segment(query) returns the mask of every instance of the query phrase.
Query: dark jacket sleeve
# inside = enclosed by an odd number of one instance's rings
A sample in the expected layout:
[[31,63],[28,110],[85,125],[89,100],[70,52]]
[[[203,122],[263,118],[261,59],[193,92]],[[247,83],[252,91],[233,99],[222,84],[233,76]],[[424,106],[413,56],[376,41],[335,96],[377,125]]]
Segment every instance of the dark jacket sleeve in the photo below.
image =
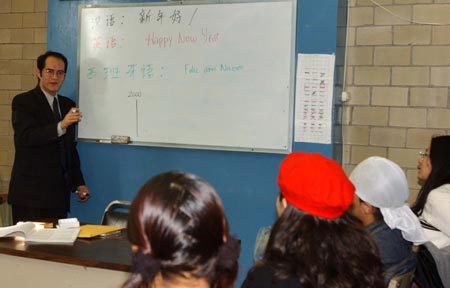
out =
[[[69,169],[74,189],[81,185],[85,185],[84,178],[80,166],[80,160],[79,155],[77,150],[76,133],[76,123],[68,127],[64,136],[65,145],[67,150],[69,161],[70,169]],[[63,96],[59,96],[62,116],[63,117],[67,114],[72,107],[75,107],[75,103],[70,99]]]
[[72,154],[71,165],[71,170],[70,168],[72,180],[74,185],[74,189],[81,185],[85,185],[85,181],[80,167],[80,160],[79,155],[76,148],[76,142],[72,142],[72,149],[71,156]]

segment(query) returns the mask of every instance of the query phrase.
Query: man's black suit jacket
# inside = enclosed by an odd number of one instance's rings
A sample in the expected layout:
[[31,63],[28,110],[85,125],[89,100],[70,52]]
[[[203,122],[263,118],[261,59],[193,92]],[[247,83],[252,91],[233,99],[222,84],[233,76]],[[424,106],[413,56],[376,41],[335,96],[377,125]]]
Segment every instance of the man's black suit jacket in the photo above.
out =
[[[19,206],[39,208],[60,208],[65,206],[69,211],[70,203],[70,194],[77,186],[85,184],[80,167],[80,163],[75,140],[75,125],[68,126],[65,135],[58,137],[57,132],[57,123],[51,108],[42,90],[38,86],[34,89],[15,96],[12,102],[12,123],[14,130],[15,158],[11,176],[8,198],[8,203]],[[68,98],[58,95],[62,118],[66,115],[71,107],[75,107],[75,103]],[[64,144],[66,155],[68,171],[67,176],[68,181],[65,180],[61,163],[60,144],[61,139]],[[71,184],[69,188],[67,182]]]

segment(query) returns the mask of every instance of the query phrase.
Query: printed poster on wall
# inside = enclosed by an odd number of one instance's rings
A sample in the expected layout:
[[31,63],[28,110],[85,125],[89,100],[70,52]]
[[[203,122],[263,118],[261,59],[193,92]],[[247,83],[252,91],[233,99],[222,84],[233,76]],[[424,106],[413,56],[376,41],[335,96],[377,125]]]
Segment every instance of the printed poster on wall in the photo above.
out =
[[319,54],[299,54],[298,57],[296,82],[295,121],[295,142],[303,142],[329,144],[331,143],[332,111],[335,55]]

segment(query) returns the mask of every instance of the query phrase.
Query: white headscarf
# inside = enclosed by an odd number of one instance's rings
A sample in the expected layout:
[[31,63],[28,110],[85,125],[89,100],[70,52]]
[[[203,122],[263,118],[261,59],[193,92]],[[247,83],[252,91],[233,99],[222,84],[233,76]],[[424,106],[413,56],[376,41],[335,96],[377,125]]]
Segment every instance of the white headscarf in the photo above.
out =
[[427,242],[424,232],[418,219],[406,203],[409,195],[408,183],[405,175],[402,169],[395,163],[385,158],[375,156],[368,158],[357,165],[349,177],[356,189],[356,193],[359,198],[375,207],[379,208],[387,225],[392,229],[395,228],[401,230],[404,239],[417,244]]

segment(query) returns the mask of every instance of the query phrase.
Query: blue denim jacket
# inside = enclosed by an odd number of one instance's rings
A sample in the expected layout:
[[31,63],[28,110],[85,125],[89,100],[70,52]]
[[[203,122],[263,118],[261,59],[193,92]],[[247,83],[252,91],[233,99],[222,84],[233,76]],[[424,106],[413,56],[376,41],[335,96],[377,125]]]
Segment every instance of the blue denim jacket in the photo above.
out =
[[392,229],[382,220],[378,220],[366,227],[367,230],[371,235],[377,244],[379,250],[382,263],[384,267],[384,273],[385,283],[388,284],[391,278],[396,275],[400,275],[414,270],[417,262],[416,254],[412,250],[412,244],[403,238],[400,230],[396,229]]

